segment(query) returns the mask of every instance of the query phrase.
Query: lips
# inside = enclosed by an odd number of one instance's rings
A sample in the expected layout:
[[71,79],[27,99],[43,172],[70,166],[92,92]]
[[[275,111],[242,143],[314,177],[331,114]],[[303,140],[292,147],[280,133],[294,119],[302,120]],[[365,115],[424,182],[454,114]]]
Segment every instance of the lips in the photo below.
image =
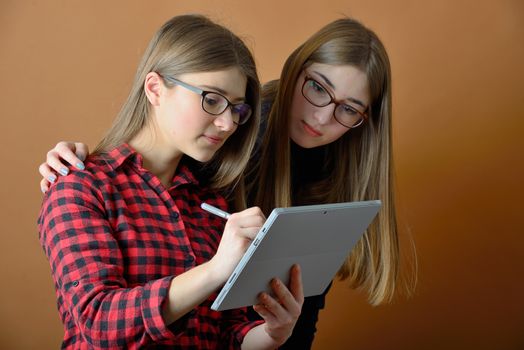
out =
[[306,133],[314,137],[319,137],[323,135],[322,133],[308,124],[304,121],[302,120],[301,122]]
[[211,143],[214,144],[218,144],[222,143],[223,140],[224,139],[218,136],[212,135],[208,135],[204,134],[203,136]]

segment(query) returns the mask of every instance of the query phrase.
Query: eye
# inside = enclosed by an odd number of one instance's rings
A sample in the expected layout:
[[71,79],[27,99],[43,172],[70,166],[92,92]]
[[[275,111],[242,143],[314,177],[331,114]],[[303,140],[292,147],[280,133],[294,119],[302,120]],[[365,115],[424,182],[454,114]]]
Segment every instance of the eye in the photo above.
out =
[[241,115],[245,113],[247,105],[243,104],[235,104],[237,105],[233,105],[232,111],[233,113]]
[[309,84],[310,86],[313,90],[314,91],[320,94],[322,94],[326,93],[326,91],[323,86],[314,80],[309,80]]
[[205,96],[204,101],[206,104],[210,106],[214,106],[219,103],[219,99],[213,95],[209,94]]
[[357,109],[354,107],[350,105],[344,104],[345,105],[341,105],[343,109],[344,113],[348,114],[349,115],[354,115],[359,114]]

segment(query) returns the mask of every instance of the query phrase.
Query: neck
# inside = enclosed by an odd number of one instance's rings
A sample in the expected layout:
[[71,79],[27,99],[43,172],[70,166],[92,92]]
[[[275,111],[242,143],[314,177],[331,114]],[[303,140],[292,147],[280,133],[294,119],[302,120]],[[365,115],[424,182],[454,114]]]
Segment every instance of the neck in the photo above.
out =
[[160,133],[155,132],[154,127],[149,127],[145,126],[135,137],[128,142],[143,158],[143,167],[159,178],[161,182],[166,188],[170,187],[172,179],[182,157],[183,153],[174,149],[172,145],[167,144]]

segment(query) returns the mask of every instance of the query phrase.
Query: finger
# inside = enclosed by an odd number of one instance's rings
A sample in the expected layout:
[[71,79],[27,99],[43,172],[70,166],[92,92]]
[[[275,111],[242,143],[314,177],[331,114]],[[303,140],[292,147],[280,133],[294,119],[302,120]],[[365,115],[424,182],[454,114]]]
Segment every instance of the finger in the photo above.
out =
[[252,216],[255,217],[257,216],[263,218],[264,222],[265,221],[265,217],[263,213],[259,207],[251,207],[233,214],[231,216],[236,215],[234,216],[241,217],[248,217]]
[[290,322],[290,313],[285,309],[281,303],[267,293],[264,292],[259,295],[259,300],[264,306],[267,311],[277,320],[278,320],[280,324]]
[[301,305],[303,304],[304,300],[303,286],[300,266],[296,264],[294,264],[291,269],[290,278],[289,290],[294,297],[297,302]]
[[85,167],[82,160],[74,152],[77,151],[76,147],[81,147],[82,149],[80,151],[81,156],[85,157],[86,147],[78,146],[82,144],[65,142],[60,142],[55,146],[54,151],[59,154],[57,155],[62,159],[68,162],[69,164],[74,166],[81,170],[83,170]]
[[231,222],[231,225],[235,225],[244,228],[254,227],[258,228],[262,227],[265,221],[265,218],[260,210],[250,208],[241,212],[235,213],[230,216],[227,223]]
[[[47,182],[47,188],[48,188],[50,184],[55,182],[57,178],[57,177],[54,171],[49,167],[47,163],[42,163],[39,167],[39,172],[42,176],[43,178],[41,182],[41,186],[43,182]],[[40,187],[43,188],[42,186]]]
[[255,215],[261,216],[264,220],[266,219],[262,211],[259,207],[256,206],[252,207],[251,207],[243,211],[250,214]]
[[255,238],[259,231],[260,227],[252,227],[248,228],[241,228],[237,231],[239,236],[243,238],[247,239],[251,241]]
[[[299,316],[301,309],[301,305],[295,298],[290,291],[283,282],[276,278],[274,278],[270,284],[273,291],[278,302],[276,302],[280,308],[276,307],[276,306],[269,309],[273,312],[278,312],[277,316],[283,317],[285,312],[285,314],[290,314],[294,316]],[[268,306],[273,306],[272,302],[271,304]]]
[[265,304],[255,304],[257,305],[253,305],[253,307],[254,311],[258,313],[263,320],[267,323],[275,324],[277,321],[275,317],[264,305]]
[[61,160],[60,155],[54,150],[50,150],[47,154],[46,162],[49,167],[54,170],[57,174],[63,175],[67,175],[69,172],[68,166],[64,164]]
[[45,194],[49,189],[49,184],[50,184],[44,177],[40,182],[40,188],[42,192],[43,193]]
[[87,145],[83,143],[74,142],[75,148],[75,153],[79,159],[79,160],[84,161],[89,153],[89,150]]

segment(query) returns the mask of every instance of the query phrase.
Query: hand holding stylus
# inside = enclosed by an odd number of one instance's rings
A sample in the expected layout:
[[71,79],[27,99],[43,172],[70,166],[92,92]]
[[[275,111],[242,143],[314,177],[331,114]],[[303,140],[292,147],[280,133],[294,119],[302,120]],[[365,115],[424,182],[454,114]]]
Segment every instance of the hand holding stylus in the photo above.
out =
[[224,283],[232,272],[263,225],[266,219],[261,210],[257,207],[252,207],[237,213],[229,214],[217,208],[207,205],[203,205],[202,208],[216,215],[227,219],[222,237],[215,255],[209,262],[214,267],[215,277],[220,278],[219,282]]

